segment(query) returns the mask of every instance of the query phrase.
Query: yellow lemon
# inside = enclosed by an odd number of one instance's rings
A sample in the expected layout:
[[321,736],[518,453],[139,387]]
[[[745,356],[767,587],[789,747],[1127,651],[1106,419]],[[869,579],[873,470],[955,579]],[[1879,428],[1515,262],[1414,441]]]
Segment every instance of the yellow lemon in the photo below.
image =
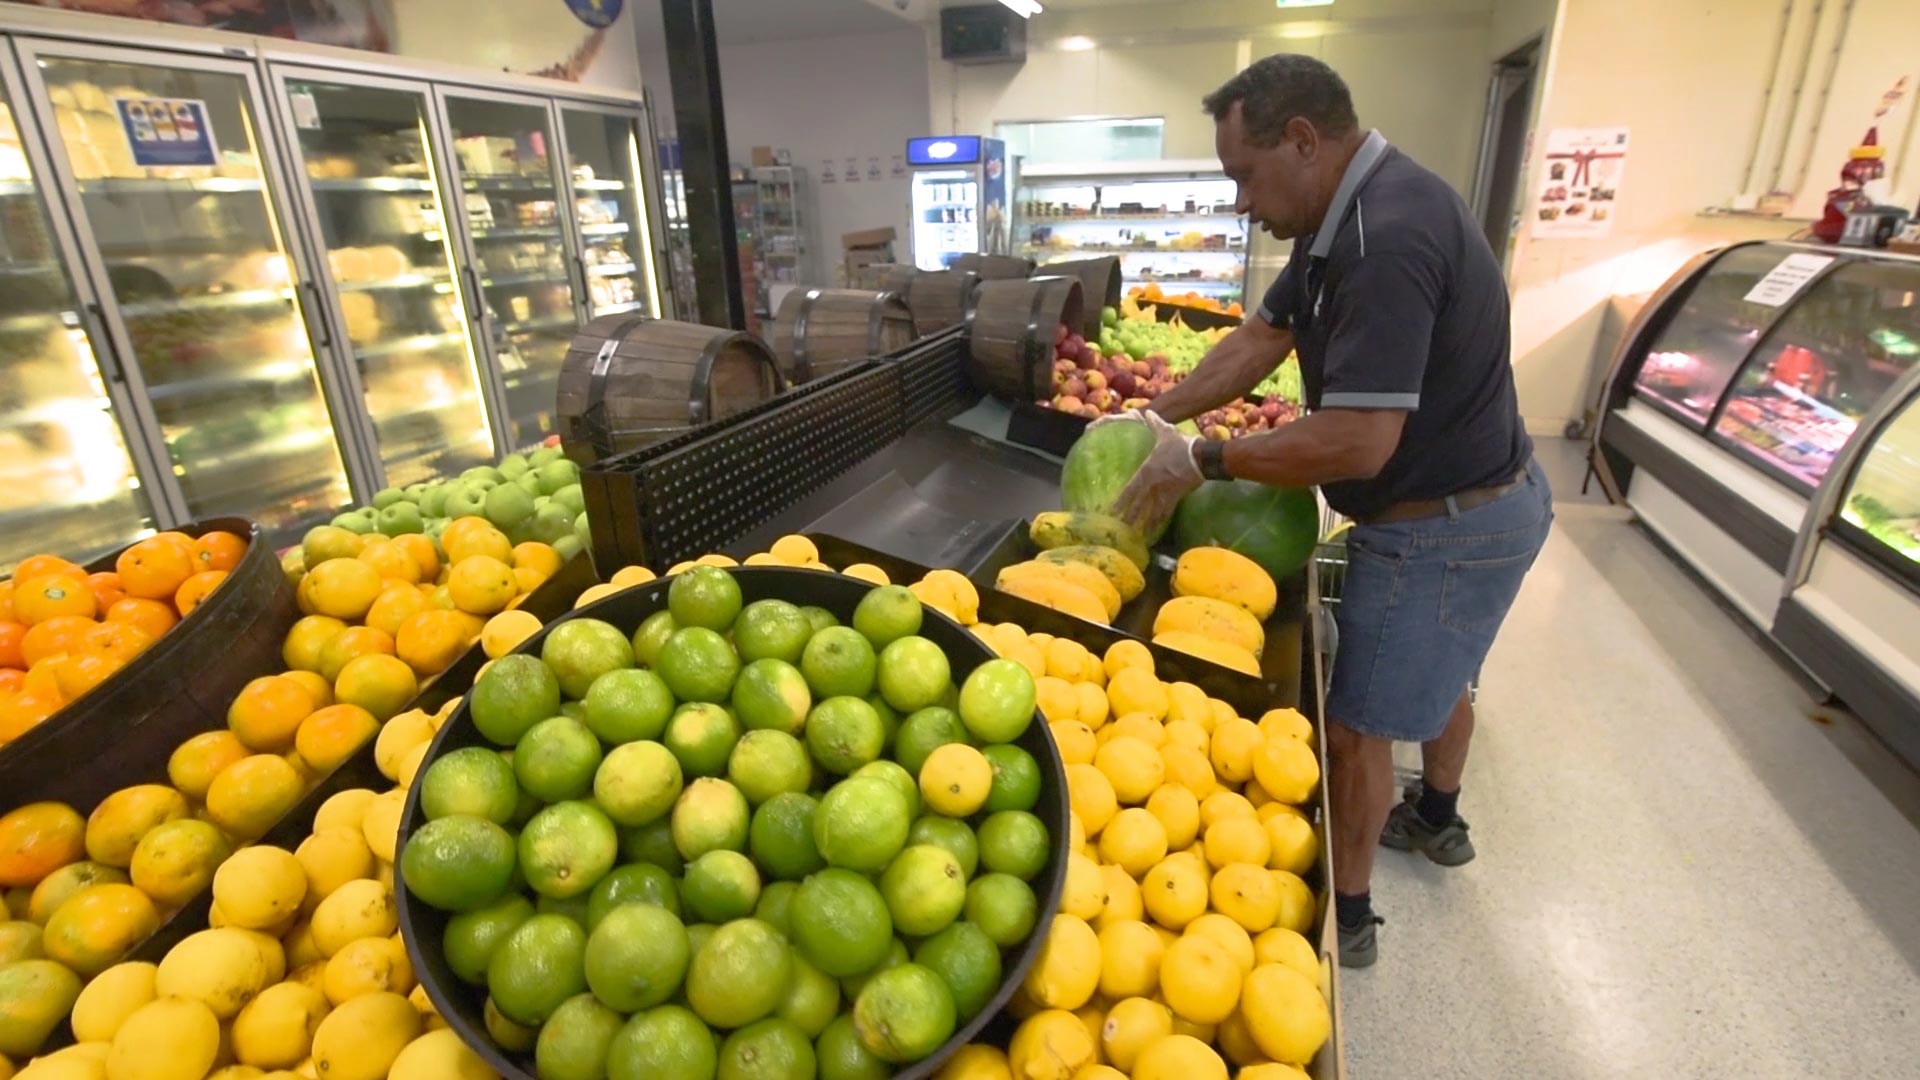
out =
[[252,839],[263,835],[298,802],[306,783],[305,778],[285,758],[271,754],[255,754],[231,765],[215,778],[208,792],[205,807],[209,819],[232,837]]
[[1229,722],[1216,725],[1211,735],[1209,757],[1219,778],[1229,784],[1240,784],[1254,777],[1253,756],[1265,740],[1258,727],[1250,721],[1237,718]]
[[390,890],[376,880],[363,879],[347,883],[322,900],[312,916],[311,923],[314,942],[322,954],[330,958],[353,941],[363,938],[387,938],[397,927],[397,914]]
[[[1100,1033],[1104,1023],[1105,1013],[1102,1001],[1097,996],[1086,1005],[1074,1011],[1077,1018],[1084,1024],[1097,1049],[1099,1045]],[[1084,1066],[1076,1073],[1076,1077],[1087,1071],[1088,1066]],[[1096,1064],[1099,1059],[1096,1051]]]
[[429,743],[434,733],[431,718],[420,709],[412,709],[391,718],[382,728],[375,742],[375,762],[381,773],[391,779],[397,778],[401,761],[416,747]]
[[1263,864],[1233,863],[1222,867],[1212,876],[1209,887],[1212,907],[1253,934],[1273,926],[1281,910],[1280,891],[1272,872],[1266,869]]
[[1074,1073],[1072,1080],[1127,1080],[1126,1074],[1111,1066],[1097,1063],[1092,1063],[1083,1066]]
[[1035,695],[1036,703],[1045,719],[1050,723],[1078,721],[1079,698],[1074,685],[1062,679],[1049,675],[1043,675],[1035,679]]
[[1132,1070],[1140,1052],[1144,1047],[1172,1033],[1173,1016],[1165,1004],[1143,996],[1118,1001],[1108,1012],[1101,1033],[1101,1047],[1105,1057],[1115,1067],[1124,1071]]
[[[406,1045],[394,1060],[387,1075],[390,1080],[493,1080],[496,1074],[475,1051],[465,1045],[455,1033],[444,1028],[428,1031]],[[428,1015],[427,1021],[430,1025],[438,1016]]]
[[370,789],[356,788],[341,791],[328,798],[314,815],[313,827],[316,832],[333,827],[359,827],[367,806],[377,795]]
[[[1300,808],[1275,801],[1270,801],[1257,807],[1257,817],[1263,822],[1277,815],[1288,815],[1296,817],[1305,822],[1311,823],[1305,812]],[[1252,783],[1249,787],[1258,786]]]
[[1271,964],[1258,967],[1246,977],[1240,1006],[1254,1039],[1270,1059],[1286,1064],[1305,1065],[1328,1039],[1331,1029],[1330,1012],[1314,981],[1287,965]]
[[354,998],[330,1012],[314,1032],[312,1058],[319,1074],[330,1080],[382,1080],[405,1047],[421,1034],[421,1014],[402,995],[382,992]]
[[611,584],[623,588],[642,585],[656,580],[657,575],[647,567],[639,565],[630,565],[615,571],[609,580]]
[[350,942],[328,959],[323,976],[323,988],[327,999],[336,1007],[356,997],[383,991],[404,994],[410,992],[415,984],[412,969],[403,945],[389,938],[367,937]]
[[950,743],[941,746],[926,758],[919,775],[919,788],[926,805],[937,813],[954,818],[965,818],[977,812],[985,802],[992,785],[992,765],[978,749],[962,743]]
[[1023,666],[1037,679],[1045,675],[1045,662],[1041,649],[1030,642],[1018,644],[1008,649],[1005,655]]
[[359,828],[342,826],[318,830],[303,840],[294,855],[305,876],[309,895],[316,899],[325,897],[347,882],[371,876],[374,868],[374,860],[363,833]]
[[1008,1056],[1005,1052],[994,1046],[975,1044],[963,1047],[935,1074],[936,1080],[1012,1080]]
[[1320,778],[1319,764],[1314,749],[1309,743],[1291,737],[1265,739],[1251,758],[1250,767],[1263,788],[1278,801],[1296,805],[1304,803],[1312,796]]
[[219,1020],[229,1020],[276,978],[260,945],[244,931],[230,926],[193,933],[169,950],[156,969],[155,992],[159,998],[188,998],[204,1004]]
[[1146,645],[1136,640],[1128,639],[1116,642],[1108,648],[1103,658],[1103,668],[1110,683],[1122,671],[1128,669],[1140,669],[1150,676],[1154,670],[1154,660]]
[[848,566],[839,572],[843,575],[865,581],[877,586],[886,586],[892,583],[886,572],[877,566],[867,563],[859,563]]
[[1077,700],[1077,715],[1080,721],[1092,729],[1098,730],[1109,719],[1110,707],[1102,684],[1090,681],[1073,684]]
[[543,627],[539,618],[523,610],[502,611],[489,619],[482,629],[481,640],[483,650],[489,658],[496,659],[509,653]]
[[1206,935],[1183,936],[1167,949],[1161,968],[1161,991],[1168,1005],[1176,1015],[1201,1024],[1217,1024],[1231,1014],[1238,1003],[1243,973],[1226,949]]
[[1071,807],[1084,825],[1089,838],[1096,837],[1118,810],[1117,798],[1113,786],[1104,773],[1092,764],[1071,764],[1065,768]]
[[518,592],[518,583],[512,568],[503,560],[484,554],[473,554],[454,562],[447,585],[449,595],[457,609],[476,615],[489,615],[503,610]]
[[609,582],[592,585],[581,592],[572,606],[576,610],[597,602],[622,591],[627,587]]
[[233,925],[247,929],[263,929],[280,923],[298,912],[309,885],[305,871],[294,855],[277,847],[259,845],[241,849],[228,858],[215,873],[212,886],[214,901],[220,905]]
[[1136,878],[1144,875],[1167,855],[1167,838],[1165,828],[1153,814],[1143,808],[1132,807],[1118,811],[1097,839],[1102,862],[1120,866]]
[[1195,1023],[1176,1014],[1173,1020],[1173,1034],[1190,1036],[1210,1045],[1216,1037],[1216,1025]]
[[198,1080],[211,1070],[218,1055],[221,1038],[219,1021],[203,1002],[179,997],[163,997],[146,1004],[124,1019],[115,1036],[106,1060],[106,1075],[118,1080]]
[[1158,789],[1146,800],[1145,809],[1159,819],[1166,832],[1169,850],[1180,850],[1190,845],[1198,833],[1200,824],[1200,803],[1194,792],[1176,782],[1169,782]]
[[1208,1044],[1190,1035],[1172,1034],[1151,1043],[1140,1050],[1131,1074],[1132,1080],[1227,1080],[1228,1072],[1225,1062]]
[[1287,707],[1268,710],[1257,723],[1262,732],[1269,737],[1284,737],[1304,741],[1311,741],[1313,733],[1311,724],[1300,710]]
[[1099,979],[1099,992],[1110,1000],[1150,996],[1157,987],[1165,946],[1151,927],[1140,921],[1117,921],[1109,924],[1098,932],[1101,968]]
[[309,1056],[314,1032],[329,1010],[328,1001],[318,991],[299,982],[285,982],[269,987],[245,1007],[234,1020],[229,1034],[234,1057],[241,1063],[263,1069],[290,1069]]
[[1100,730],[1111,733],[1106,737],[1113,738],[1125,736],[1136,738],[1156,748],[1165,742],[1164,726],[1147,713],[1141,712],[1134,712],[1117,717],[1110,726]]
[[1102,929],[1113,922],[1142,920],[1146,917],[1140,884],[1120,866],[1100,866],[1100,872],[1105,887],[1106,904],[1095,922],[1096,929]]
[[1058,1009],[1047,1009],[1034,1013],[1021,1022],[1009,1043],[1009,1064],[1015,1080],[1070,1080],[1081,1067],[1095,1061],[1096,1043],[1079,1018],[1069,1011]]
[[93,978],[82,991],[74,1004],[70,1019],[75,1038],[82,1042],[110,1042],[128,1016],[156,998],[155,981],[158,968],[152,963],[124,962],[113,966]]
[[1309,1074],[1299,1067],[1270,1061],[1247,1066],[1236,1073],[1236,1080],[1311,1080]]
[[1097,750],[1096,734],[1085,724],[1076,720],[1049,722],[1049,728],[1065,765],[1082,764],[1093,764]]
[[1278,909],[1274,924],[1304,934],[1312,925],[1315,912],[1315,903],[1312,891],[1299,876],[1282,870],[1267,870],[1268,875],[1274,883],[1278,893]]
[[1312,946],[1300,933],[1284,927],[1273,927],[1257,935],[1253,940],[1256,965],[1279,964],[1289,967],[1312,979],[1317,979],[1320,971],[1319,959]]
[[1159,751],[1166,780],[1183,788],[1193,795],[1196,800],[1205,798],[1219,789],[1213,768],[1205,753],[1184,745],[1164,745]]
[[1209,698],[1209,704],[1212,715],[1212,726],[1216,726],[1236,718],[1238,715],[1233,706],[1226,702],[1216,698]]
[[1109,682],[1106,689],[1114,715],[1123,715],[1133,712],[1147,712],[1157,721],[1165,719],[1169,705],[1166,688],[1153,674],[1151,668],[1127,666],[1115,674],[1109,662]]
[[1258,819],[1257,811],[1250,801],[1237,793],[1222,789],[1205,796],[1201,801],[1201,821],[1203,829],[1226,817],[1241,816]]
[[1205,912],[1208,900],[1207,878],[1195,860],[1185,857],[1169,857],[1148,871],[1141,883],[1143,904],[1147,913],[1161,926],[1177,931]]
[[1186,722],[1210,728],[1214,717],[1207,696],[1201,688],[1190,682],[1178,681],[1166,685],[1169,703],[1167,717],[1168,722]]
[[1085,647],[1076,641],[1066,638],[1057,638],[1047,644],[1045,651],[1048,674],[1070,682],[1080,681],[1091,654]]
[[1165,770],[1159,751],[1147,742],[1131,736],[1119,736],[1110,740],[1097,751],[1094,764],[1108,779],[1120,804],[1130,806],[1142,805],[1164,780]]
[[[300,921],[291,929],[283,940],[286,963],[290,968],[298,970],[325,960],[313,940],[310,921]],[[320,898],[310,893],[310,898],[316,907]],[[320,988],[316,979],[316,989]]]
[[1076,1009],[1086,1004],[1098,987],[1102,969],[1102,954],[1098,936],[1084,920],[1063,913],[1054,916],[1041,950],[1022,985],[1035,1001],[1048,1008]]
[[1076,851],[1068,855],[1068,864],[1061,902],[1061,911],[1089,921],[1097,919],[1106,907],[1107,889],[1099,864]]
[[1262,823],[1269,842],[1268,867],[1290,872],[1302,876],[1314,866],[1318,855],[1318,843],[1313,829],[1303,816],[1292,813],[1276,813],[1265,818]]
[[1216,1026],[1214,1043],[1225,1058],[1238,1067],[1269,1060],[1254,1039],[1241,1011],[1237,1010]]
[[1181,747],[1198,754],[1204,762],[1210,747],[1210,737],[1207,729],[1192,721],[1169,721],[1160,728],[1162,740],[1160,744],[1163,751],[1170,747]]
[[1214,822],[1207,827],[1204,836],[1205,855],[1209,864],[1217,869],[1232,863],[1247,863],[1265,866],[1270,854],[1270,842],[1264,827],[1257,817],[1234,815]]
[[790,534],[781,537],[772,543],[769,553],[791,565],[803,565],[817,562],[821,559],[817,546],[806,536],[795,534]]
[[1183,930],[1183,936],[1199,934],[1210,938],[1227,950],[1243,972],[1251,971],[1256,964],[1257,957],[1252,938],[1244,927],[1233,919],[1216,911],[1205,914],[1194,920]]
[[1273,805],[1276,801],[1258,784],[1257,780],[1251,780],[1244,783],[1241,787],[1240,792],[1256,810],[1265,805]]

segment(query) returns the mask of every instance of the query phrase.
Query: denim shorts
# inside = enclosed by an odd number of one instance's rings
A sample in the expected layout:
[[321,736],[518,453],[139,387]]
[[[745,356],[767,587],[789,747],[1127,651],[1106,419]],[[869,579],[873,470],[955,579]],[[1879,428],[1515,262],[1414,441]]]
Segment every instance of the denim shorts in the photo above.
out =
[[1425,519],[1353,527],[1347,535],[1348,568],[1335,614],[1338,633],[1327,708],[1330,719],[1361,734],[1401,741],[1425,742],[1441,734],[1455,705],[1477,673],[1549,531],[1553,518],[1551,492],[1538,463],[1529,461],[1524,484],[1499,499],[1471,509]]

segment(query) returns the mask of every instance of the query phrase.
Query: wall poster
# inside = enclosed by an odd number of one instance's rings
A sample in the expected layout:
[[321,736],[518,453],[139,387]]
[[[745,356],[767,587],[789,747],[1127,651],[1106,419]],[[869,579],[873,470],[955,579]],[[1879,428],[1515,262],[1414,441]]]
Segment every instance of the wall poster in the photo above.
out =
[[1536,193],[1531,235],[1536,238],[1587,238],[1607,236],[1611,231],[1629,146],[1629,130],[1624,127],[1580,129],[1557,129],[1547,132],[1541,164],[1535,171]]

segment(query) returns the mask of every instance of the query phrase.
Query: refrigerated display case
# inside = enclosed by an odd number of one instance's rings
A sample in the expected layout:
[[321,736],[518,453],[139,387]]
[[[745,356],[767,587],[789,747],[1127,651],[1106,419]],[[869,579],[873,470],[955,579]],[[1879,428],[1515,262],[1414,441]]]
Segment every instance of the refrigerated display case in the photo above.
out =
[[1243,299],[1247,287],[1248,222],[1235,211],[1235,186],[1212,161],[1151,161],[1025,164],[1015,194],[1015,252],[1043,264],[1112,254],[1120,258],[1125,289],[1157,283],[1165,293],[1196,292],[1226,305]]
[[926,136],[908,140],[906,159],[911,170],[910,207],[912,215],[911,250],[914,264],[924,270],[935,271],[948,268],[959,256],[971,254],[1010,255],[1010,210],[1008,194],[1012,187],[1011,169],[1002,140],[975,136]]
[[757,310],[770,313],[779,309],[779,298],[773,295],[776,285],[795,286],[810,279],[807,261],[804,202],[804,170],[791,166],[754,167],[751,174],[757,188],[756,207],[756,274],[758,290]]
[[621,312],[663,318],[659,290],[654,275],[655,239],[647,210],[645,175],[641,167],[642,132],[634,115],[564,104],[560,108],[564,146],[572,186],[577,249],[588,319]]

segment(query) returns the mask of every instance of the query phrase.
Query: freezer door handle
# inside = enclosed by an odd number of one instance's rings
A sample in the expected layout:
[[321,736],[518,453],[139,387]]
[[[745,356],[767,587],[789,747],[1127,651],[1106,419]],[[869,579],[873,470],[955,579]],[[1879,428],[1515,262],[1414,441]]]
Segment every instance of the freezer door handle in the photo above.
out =
[[482,320],[482,309],[480,305],[480,282],[477,274],[470,265],[461,267],[463,275],[466,279],[467,286],[463,298],[466,305],[469,319],[477,323]]
[[331,349],[333,345],[331,330],[326,314],[322,308],[320,289],[311,282],[303,282],[301,288],[310,295],[311,305],[307,317],[310,325],[314,326],[318,337],[318,343],[322,349]]
[[589,320],[592,316],[592,307],[590,281],[586,262],[581,255],[576,254],[572,257],[578,272],[581,308]]
[[82,305],[84,329],[95,358],[96,365],[103,378],[110,382],[124,384],[126,380],[123,369],[115,352],[113,344],[106,331],[106,320],[104,308],[97,301]]

